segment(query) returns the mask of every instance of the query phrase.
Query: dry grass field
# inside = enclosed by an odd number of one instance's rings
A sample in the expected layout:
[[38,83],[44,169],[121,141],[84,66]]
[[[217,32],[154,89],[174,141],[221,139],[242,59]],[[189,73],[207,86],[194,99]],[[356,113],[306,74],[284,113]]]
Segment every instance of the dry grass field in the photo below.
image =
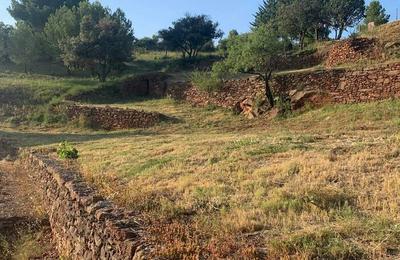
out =
[[60,141],[66,139],[73,142],[80,152],[79,164],[86,178],[97,186],[104,195],[136,212],[145,226],[149,242],[155,243],[157,256],[168,259],[185,258],[236,258],[357,259],[400,258],[400,133],[400,101],[393,100],[365,104],[333,105],[315,110],[305,110],[289,117],[268,121],[262,118],[250,121],[234,115],[229,111],[213,108],[196,108],[167,99],[108,105],[157,111],[176,118],[175,122],[169,122],[150,129],[115,132],[97,132],[75,129],[72,134],[65,134],[65,129],[41,129],[40,133],[32,129],[19,131],[4,127],[0,132],[0,136],[17,139],[24,146],[54,146]]

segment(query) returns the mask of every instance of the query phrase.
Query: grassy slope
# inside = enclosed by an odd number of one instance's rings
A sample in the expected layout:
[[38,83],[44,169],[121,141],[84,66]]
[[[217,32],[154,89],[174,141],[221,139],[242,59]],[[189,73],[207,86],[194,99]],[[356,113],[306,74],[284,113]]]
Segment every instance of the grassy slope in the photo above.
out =
[[398,164],[400,160],[399,139],[400,101],[392,101],[367,104],[332,106],[296,115],[292,118],[268,122],[263,119],[247,121],[224,110],[216,109],[195,108],[166,99],[116,105],[158,111],[179,118],[178,123],[161,125],[151,129],[106,133],[79,132],[75,134],[53,133],[19,133],[9,129],[0,130],[0,136],[14,137],[27,145],[53,145],[64,138],[75,142],[81,153],[80,163],[87,179],[93,181],[105,194],[119,203],[138,212],[148,226],[149,238],[167,247],[157,250],[159,255],[172,258],[184,255],[195,256],[199,254],[217,257],[252,257],[266,254],[270,257],[296,256],[301,257],[343,258],[379,257],[383,255],[397,254],[400,243],[400,224],[399,214],[400,189]]

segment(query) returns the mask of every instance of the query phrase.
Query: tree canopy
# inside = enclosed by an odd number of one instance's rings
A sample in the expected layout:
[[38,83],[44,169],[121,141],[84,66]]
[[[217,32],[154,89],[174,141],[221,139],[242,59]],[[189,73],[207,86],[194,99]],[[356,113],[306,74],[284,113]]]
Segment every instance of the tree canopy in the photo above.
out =
[[[87,70],[98,77],[100,81],[105,81],[112,70],[122,65],[122,63],[130,60],[132,56],[134,37],[131,21],[126,18],[124,13],[119,8],[115,12],[103,7],[100,3],[96,2],[92,4],[88,3],[82,3],[78,9],[73,10],[78,17],[80,31],[78,35],[74,23],[66,23],[66,28],[71,34],[69,39],[63,39],[59,42],[63,60],[66,66],[73,68],[79,68]],[[65,17],[73,17],[74,13],[64,12]],[[53,28],[58,27],[49,25],[48,28]],[[60,21],[65,21],[61,16]]]
[[36,34],[31,27],[27,24],[23,22],[17,22],[16,29],[12,31],[12,36],[11,41],[12,45],[11,52],[11,60],[17,64],[21,64],[25,66],[25,72],[27,72],[31,64],[41,58],[42,50],[43,49],[41,45],[43,39],[39,39],[40,35]]
[[256,28],[263,25],[268,25],[284,34],[285,32],[289,36],[298,40],[302,46],[303,38],[308,37],[316,39],[325,39],[329,34],[329,29],[333,29],[336,33],[336,39],[340,39],[344,31],[349,27],[354,27],[364,17],[365,7],[365,0],[265,0],[255,15],[255,19],[252,25]]
[[329,0],[327,7],[329,18],[330,25],[335,31],[336,35],[336,39],[341,39],[345,30],[349,27],[353,27],[359,23],[363,19],[365,10],[365,0]]
[[13,27],[3,24],[5,23],[0,22],[0,62],[2,63],[6,63],[10,61],[10,57],[12,44],[11,40],[13,29]]
[[56,12],[49,17],[48,21],[45,26],[44,31],[45,36],[51,47],[52,55],[57,58],[61,58],[62,49],[65,44],[72,38],[78,36],[80,32],[80,16],[77,7],[69,8],[65,6],[56,11]]
[[17,21],[24,21],[33,28],[37,30],[43,29],[48,19],[48,17],[61,7],[64,6],[70,7],[79,5],[80,2],[85,0],[12,0],[10,6],[8,10],[11,16]]
[[276,24],[276,19],[278,15],[278,8],[281,1],[277,0],[263,0],[263,2],[254,16],[255,19],[253,23],[251,23],[252,26],[257,28],[257,27],[268,24],[272,25]]
[[278,13],[279,18],[278,19],[279,30],[285,35],[289,36],[293,39],[297,39],[302,50],[304,47],[304,43],[306,36],[312,37],[312,35],[316,34],[315,38],[319,39],[318,38],[318,34],[319,30],[323,27],[324,22],[323,18],[324,8],[324,1],[318,0],[292,0],[290,4],[283,4],[279,6]]
[[274,98],[269,83],[273,72],[277,69],[279,61],[284,51],[284,43],[276,32],[276,31],[265,26],[257,28],[254,32],[234,37],[229,45],[227,58],[222,62],[216,64],[213,68],[214,72],[219,73],[223,71],[234,73],[248,73],[257,75],[265,81],[265,93],[271,106],[274,107]]
[[159,32],[160,37],[162,41],[167,43],[167,45],[178,49],[182,52],[184,57],[187,55],[189,58],[196,57],[201,50],[211,41],[219,38],[223,36],[223,32],[218,29],[219,24],[212,21],[209,17],[205,15],[201,15],[195,16],[186,15],[185,17],[178,20],[173,23],[173,26]]
[[370,2],[370,4],[366,7],[365,18],[364,22],[367,26],[368,23],[374,22],[376,26],[378,26],[389,22],[390,16],[391,15],[386,14],[386,10],[378,0],[374,0]]

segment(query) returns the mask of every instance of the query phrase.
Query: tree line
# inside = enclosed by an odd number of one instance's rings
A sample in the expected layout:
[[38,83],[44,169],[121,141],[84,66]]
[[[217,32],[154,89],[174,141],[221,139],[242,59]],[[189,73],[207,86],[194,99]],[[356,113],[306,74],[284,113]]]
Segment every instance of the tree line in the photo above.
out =
[[16,21],[15,27],[0,22],[0,62],[25,65],[25,72],[37,61],[63,63],[68,72],[76,70],[86,70],[103,82],[114,71],[121,71],[125,65],[133,59],[133,50],[179,51],[183,58],[189,60],[197,57],[200,51],[215,51],[214,42],[220,39],[217,48],[225,61],[214,66],[219,75],[225,74],[226,70],[256,73],[268,81],[275,66],[273,60],[284,51],[298,48],[302,49],[310,42],[328,39],[333,31],[336,39],[340,39],[347,28],[356,26],[364,18],[364,25],[374,21],[377,25],[388,22],[389,18],[379,1],[374,0],[366,8],[364,0],[264,0],[254,18],[251,32],[240,35],[236,30],[231,31],[226,38],[222,39],[223,33],[219,28],[219,24],[206,15],[186,15],[172,23],[170,27],[159,31],[157,35],[151,38],[135,39],[132,23],[120,9],[113,11],[97,2],[86,0],[12,0],[8,11]]

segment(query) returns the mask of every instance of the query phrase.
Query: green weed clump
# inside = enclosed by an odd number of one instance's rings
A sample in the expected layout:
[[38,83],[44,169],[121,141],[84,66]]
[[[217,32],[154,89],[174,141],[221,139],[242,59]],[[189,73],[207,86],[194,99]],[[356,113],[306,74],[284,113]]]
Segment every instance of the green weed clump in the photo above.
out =
[[197,87],[201,90],[210,93],[215,92],[219,90],[223,87],[223,83],[221,79],[216,75],[213,72],[199,71],[198,70],[193,72],[190,76],[190,81]]
[[57,153],[60,159],[76,159],[79,157],[79,153],[77,149],[72,146],[69,142],[65,141],[63,141],[59,146]]

